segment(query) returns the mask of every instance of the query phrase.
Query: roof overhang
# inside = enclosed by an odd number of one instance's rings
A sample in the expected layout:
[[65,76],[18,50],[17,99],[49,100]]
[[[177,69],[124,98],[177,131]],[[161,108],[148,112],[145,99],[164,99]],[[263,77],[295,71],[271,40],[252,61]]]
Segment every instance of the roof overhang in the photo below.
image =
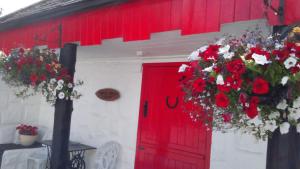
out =
[[37,22],[48,20],[54,18],[56,18],[69,15],[74,14],[74,13],[101,7],[103,6],[112,5],[128,1],[130,0],[86,0],[84,1],[83,1],[65,6],[60,7],[45,11],[27,16],[22,17],[17,19],[1,23],[0,24],[0,31],[3,31],[8,29],[20,27],[26,25]]

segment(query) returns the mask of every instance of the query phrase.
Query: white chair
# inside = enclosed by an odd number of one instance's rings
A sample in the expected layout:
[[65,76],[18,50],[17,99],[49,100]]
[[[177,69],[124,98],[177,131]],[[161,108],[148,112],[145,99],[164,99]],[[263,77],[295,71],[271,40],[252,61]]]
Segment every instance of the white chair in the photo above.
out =
[[95,169],[115,169],[118,159],[121,147],[120,144],[114,141],[111,141],[106,143],[97,149],[96,156]]

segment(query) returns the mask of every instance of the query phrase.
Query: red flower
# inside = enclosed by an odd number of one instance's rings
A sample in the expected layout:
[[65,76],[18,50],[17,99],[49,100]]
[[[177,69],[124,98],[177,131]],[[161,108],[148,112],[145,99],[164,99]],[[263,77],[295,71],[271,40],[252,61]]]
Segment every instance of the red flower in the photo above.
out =
[[246,69],[245,70],[245,65],[243,61],[240,59],[235,59],[235,60],[228,62],[226,65],[227,70],[231,73],[235,75],[240,75],[244,73]]
[[50,64],[46,64],[45,67],[48,72],[51,72],[52,70],[52,68]]
[[47,78],[46,75],[43,74],[39,77],[40,81],[46,81]]
[[227,114],[222,114],[223,121],[226,123],[229,123],[231,121],[232,117],[233,116],[229,113],[225,113]]
[[204,61],[208,62],[209,61],[217,61],[218,57],[218,51],[220,47],[219,45],[210,45],[204,52],[199,54],[199,56],[201,56],[202,57]]
[[206,81],[204,79],[200,78],[198,78],[198,79],[194,81],[193,86],[193,90],[194,88],[195,92],[199,92],[199,93],[204,91],[206,86]]
[[255,79],[253,83],[253,85],[252,92],[256,94],[267,94],[269,91],[269,83],[265,80],[263,78],[259,78],[259,77]]
[[218,95],[217,93],[215,97],[216,103],[216,104],[218,107],[227,108],[230,102],[229,98],[223,93],[218,93]]
[[247,95],[245,93],[241,93],[239,96],[239,103],[242,103],[243,105],[244,107],[247,101]]
[[242,78],[241,80],[240,76],[228,76],[227,78],[226,76],[225,84],[226,84],[232,88],[232,89],[237,90],[241,87],[242,83]]
[[249,108],[246,109],[246,113],[248,117],[252,119],[258,115],[258,113],[257,106],[259,102],[259,98],[255,96],[253,97],[252,97],[250,101]]
[[271,56],[269,52],[263,50],[262,48],[258,47],[254,47],[250,49],[252,51],[244,58],[247,60],[251,60],[252,59],[252,55],[255,53],[259,55],[263,55],[266,56],[267,60],[269,60]]
[[31,73],[30,78],[31,83],[34,85],[35,85],[38,79],[38,77],[35,73]]

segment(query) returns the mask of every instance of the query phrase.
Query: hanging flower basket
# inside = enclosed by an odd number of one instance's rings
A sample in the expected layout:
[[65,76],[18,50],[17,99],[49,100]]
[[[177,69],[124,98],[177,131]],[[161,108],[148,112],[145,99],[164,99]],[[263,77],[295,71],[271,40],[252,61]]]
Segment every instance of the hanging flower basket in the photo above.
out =
[[75,83],[69,74],[67,69],[66,69],[59,63],[57,55],[54,50],[44,49],[46,50],[30,49],[25,49],[21,48],[10,51],[12,52],[7,56],[2,53],[0,56],[0,72],[4,81],[9,85],[17,89],[16,94],[19,97],[25,97],[33,95],[37,93],[41,93],[45,97],[47,102],[51,104],[55,103],[56,99],[63,99],[70,100],[77,99],[82,95],[72,88],[83,84],[82,80]]
[[[200,111],[189,111],[191,118],[196,121],[201,121],[213,129],[225,131],[225,132],[234,128],[239,129],[243,132],[252,134],[259,138],[264,139],[271,135],[275,130],[279,128],[281,134],[286,134],[291,126],[295,126],[298,132],[300,132],[300,94],[300,44],[293,40],[280,41],[277,36],[265,38],[259,29],[256,30],[247,32],[240,38],[233,37],[229,36],[220,40],[214,44],[207,45],[200,48],[193,52],[189,57],[190,63],[182,65],[179,70],[182,75],[182,87],[186,95],[186,100],[198,106]],[[293,32],[296,34],[300,32],[300,28],[295,28]]]

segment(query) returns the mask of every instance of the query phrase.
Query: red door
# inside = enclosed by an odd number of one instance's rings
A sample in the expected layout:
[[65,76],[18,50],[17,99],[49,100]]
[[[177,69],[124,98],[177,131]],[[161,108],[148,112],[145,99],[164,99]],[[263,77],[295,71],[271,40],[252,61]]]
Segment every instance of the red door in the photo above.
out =
[[143,64],[143,75],[141,101],[140,107],[139,124],[136,156],[135,169],[209,169],[210,157],[211,134],[212,133],[198,123],[192,122],[187,113],[183,111],[183,94],[180,89],[179,85],[179,81],[178,69],[181,63],[160,63],[156,64]]

